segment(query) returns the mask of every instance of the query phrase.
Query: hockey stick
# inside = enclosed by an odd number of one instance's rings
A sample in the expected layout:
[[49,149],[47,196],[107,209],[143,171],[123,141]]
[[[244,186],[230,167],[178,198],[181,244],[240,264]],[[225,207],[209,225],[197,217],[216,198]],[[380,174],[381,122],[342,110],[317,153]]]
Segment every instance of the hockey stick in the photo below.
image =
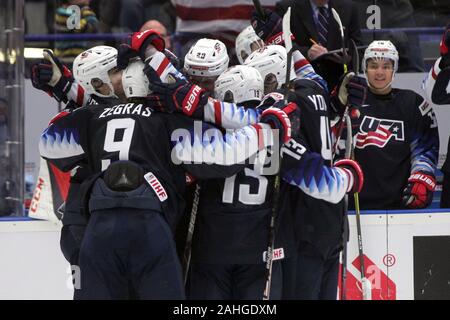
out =
[[[361,280],[362,288],[363,300],[371,300],[371,295],[372,291],[371,285],[371,281],[365,277],[365,270],[363,249],[362,236],[360,217],[359,194],[357,191],[354,195],[355,208],[356,216],[357,228],[358,242],[358,246],[360,266]],[[350,40],[350,44],[354,49],[352,53],[352,58],[354,69],[355,74],[358,75],[359,73],[359,53],[356,45],[352,38]],[[354,159],[354,146],[352,141],[350,158]],[[351,120],[349,116],[348,119],[351,127]]]
[[353,39],[349,39],[349,50],[351,55],[352,63],[352,68],[356,75],[359,75],[360,64],[359,55],[359,51],[360,47],[358,47]]
[[253,3],[258,16],[263,20],[265,20],[265,15],[260,2],[259,0],[253,0]]
[[365,271],[364,258],[362,238],[360,216],[359,197],[359,193],[355,191],[354,196],[355,205],[356,219],[357,227],[358,247],[361,279],[362,289],[363,300],[371,300],[371,284],[370,280],[365,277]]
[[188,273],[190,265],[192,246],[192,241],[195,224],[198,207],[199,202],[200,198],[200,192],[201,188],[199,183],[197,183],[194,193],[194,197],[193,201],[188,229],[184,251],[183,258],[184,281],[185,286],[188,278]]
[[[273,256],[275,236],[275,222],[277,214],[278,206],[278,200],[280,188],[280,175],[278,172],[275,177],[272,209],[271,216],[269,234],[269,239],[267,251],[266,256],[266,283],[265,288],[263,294],[263,300],[270,300],[270,295],[271,283],[273,263]],[[287,60],[286,83],[286,87],[285,102],[287,102],[288,89],[288,85],[290,77],[290,73],[291,69],[290,66],[292,59],[292,46],[290,26],[290,20],[291,8],[289,7],[287,11],[283,17],[282,25],[283,31],[283,36],[287,53]],[[279,166],[281,167],[281,157]]]
[[344,73],[347,73],[348,69],[347,64],[348,59],[348,55],[346,50],[344,33],[344,29],[339,15],[335,9],[331,7],[331,11],[334,18],[338,24],[339,26],[341,38],[341,42],[343,55],[344,61]]
[[[346,300],[346,289],[347,267],[347,252],[348,226],[348,218],[347,214],[348,210],[348,195],[346,194],[344,198],[344,210],[345,216],[344,221],[345,225],[344,230],[344,242],[342,256],[342,262],[341,283],[341,300]],[[352,143],[353,145],[352,136],[352,128],[350,116],[347,114],[343,117],[345,117],[345,121],[347,128],[347,136],[345,150],[345,158],[350,159],[352,151]]]
[[[342,261],[341,284],[341,300],[346,300],[346,289],[347,267],[347,259],[348,249],[347,242],[349,229],[348,224],[348,195],[345,195],[344,206],[345,217],[344,221],[345,225],[344,230],[344,241],[342,255]],[[345,149],[345,158],[350,159],[352,155],[353,140],[351,119],[347,112],[344,116],[347,127],[347,137]],[[355,43],[353,39],[350,39],[350,44],[349,48],[351,53],[352,61],[352,68],[356,75],[360,74],[359,73],[359,57],[358,48]]]

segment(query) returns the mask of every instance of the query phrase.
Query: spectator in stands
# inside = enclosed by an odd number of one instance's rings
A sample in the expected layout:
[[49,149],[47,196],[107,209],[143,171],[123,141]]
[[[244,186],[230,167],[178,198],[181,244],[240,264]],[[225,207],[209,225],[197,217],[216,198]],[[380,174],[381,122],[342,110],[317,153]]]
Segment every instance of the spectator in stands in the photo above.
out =
[[[398,48],[400,59],[399,61],[398,72],[424,72],[425,68],[419,42],[418,36],[414,34],[407,34],[401,31],[392,31],[388,33],[374,33],[364,39],[367,43],[379,39],[389,39]],[[382,29],[389,28],[411,28],[416,27],[413,15],[413,9],[410,0],[377,0],[376,4],[380,9],[381,17],[380,26]],[[367,8],[375,3],[373,0],[358,0],[359,17],[365,17],[364,21],[369,18],[372,13],[367,13]],[[362,27],[367,27],[365,21]]]
[[[61,5],[56,9],[55,16],[55,33],[65,33],[69,34],[78,33],[95,33],[98,29],[98,20],[95,13],[89,6],[91,0],[64,0]],[[55,42],[55,50],[54,52],[57,57],[66,64],[71,65],[71,64],[76,56],[90,47],[88,41],[61,41],[59,42]],[[78,12],[72,9],[74,5],[79,7],[80,11],[78,16]]]
[[291,7],[291,30],[295,38],[295,42],[300,46],[301,53],[310,60],[316,72],[322,76],[329,84],[329,88],[333,88],[337,83],[344,70],[342,64],[335,62],[335,56],[325,55],[328,51],[342,48],[342,41],[339,27],[331,12],[331,8],[334,8],[338,13],[344,27],[344,33],[347,48],[349,39],[353,39],[358,46],[361,42],[360,24],[358,16],[357,8],[353,2],[349,0],[283,0],[276,3],[276,10],[279,15],[283,15],[289,6]]
[[171,50],[172,46],[171,44],[171,40],[166,27],[160,22],[157,20],[149,20],[143,24],[139,31],[143,31],[151,29],[155,30],[163,37],[165,44],[165,48],[169,50]]
[[171,33],[175,27],[175,13],[171,1],[165,0],[121,0],[122,4],[120,14],[120,24],[125,30],[125,32],[137,32],[145,22],[149,20],[156,19],[162,23]]

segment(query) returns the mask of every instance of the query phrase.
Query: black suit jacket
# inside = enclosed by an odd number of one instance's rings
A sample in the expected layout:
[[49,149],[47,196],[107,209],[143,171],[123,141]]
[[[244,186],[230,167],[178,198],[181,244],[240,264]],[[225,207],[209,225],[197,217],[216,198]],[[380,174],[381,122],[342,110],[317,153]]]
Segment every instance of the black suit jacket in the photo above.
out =
[[[282,16],[290,5],[291,9],[291,31],[300,50],[304,56],[308,58],[307,52],[313,44],[310,39],[318,42],[318,35],[311,5],[309,0],[283,0],[276,3],[276,12]],[[333,7],[338,13],[344,27],[344,35],[346,42],[346,47],[348,47],[348,39],[353,39],[357,45],[361,45],[361,33],[357,7],[351,0],[329,0],[329,7]],[[329,82],[329,86],[333,87],[336,83],[343,70],[342,66],[329,62],[318,62],[313,64],[317,72]],[[327,39],[327,48],[329,51],[342,48],[341,36],[338,23],[334,20],[330,9],[329,16],[329,25]]]

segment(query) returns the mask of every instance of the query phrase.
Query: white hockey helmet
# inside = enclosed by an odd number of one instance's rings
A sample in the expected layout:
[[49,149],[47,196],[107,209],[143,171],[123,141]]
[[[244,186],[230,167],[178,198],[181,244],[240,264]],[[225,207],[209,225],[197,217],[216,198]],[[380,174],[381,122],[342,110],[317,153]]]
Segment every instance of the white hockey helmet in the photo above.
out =
[[[277,88],[278,90],[285,83],[286,77],[287,55],[286,50],[283,46],[277,45],[269,45],[255,51],[245,60],[244,65],[252,66],[257,69],[260,73],[265,82],[267,76],[271,74],[275,76],[278,83]],[[290,80],[294,80],[296,76],[294,68],[294,64],[292,61],[291,65]]]
[[141,98],[146,96],[151,93],[149,86],[149,82],[143,71],[144,67],[144,63],[139,59],[134,59],[128,64],[127,68],[123,71],[122,76],[122,84],[124,91],[125,95],[127,99],[132,98]]
[[215,97],[216,99],[228,102],[241,103],[249,101],[261,101],[263,96],[264,88],[264,83],[260,74],[255,68],[243,65],[238,65],[231,67],[221,74],[215,82]]
[[[96,46],[81,53],[76,57],[73,63],[73,73],[75,78],[89,94],[94,94],[101,97],[117,97],[114,91],[109,75],[109,71],[117,67],[117,56],[118,52],[115,48],[108,46]],[[110,90],[110,95],[105,95],[98,92],[92,84],[93,79],[98,79],[109,86]]]
[[235,48],[236,54],[240,63],[243,64],[246,58],[254,51],[264,46],[264,42],[257,36],[252,26],[247,26],[244,30],[240,32],[236,39],[235,44]]
[[211,77],[217,77],[228,68],[229,60],[227,49],[224,43],[218,40],[203,38],[200,39],[193,45],[185,56],[184,65],[185,72],[190,76]]
[[388,59],[394,62],[394,74],[398,70],[398,66],[399,56],[398,52],[396,48],[391,41],[385,40],[376,40],[371,43],[366,49],[364,55],[362,63],[362,68],[364,73],[366,73],[368,59]]

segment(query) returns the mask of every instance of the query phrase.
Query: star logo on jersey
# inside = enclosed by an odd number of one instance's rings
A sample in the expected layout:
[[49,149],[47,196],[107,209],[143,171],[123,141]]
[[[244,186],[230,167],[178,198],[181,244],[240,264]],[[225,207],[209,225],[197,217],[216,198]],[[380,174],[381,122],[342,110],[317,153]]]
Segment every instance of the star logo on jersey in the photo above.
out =
[[378,119],[374,117],[364,116],[364,117],[359,128],[359,132],[356,136],[356,148],[363,149],[368,146],[375,146],[383,149],[392,138],[396,141],[404,141],[404,126],[403,121],[394,120],[386,119]]

